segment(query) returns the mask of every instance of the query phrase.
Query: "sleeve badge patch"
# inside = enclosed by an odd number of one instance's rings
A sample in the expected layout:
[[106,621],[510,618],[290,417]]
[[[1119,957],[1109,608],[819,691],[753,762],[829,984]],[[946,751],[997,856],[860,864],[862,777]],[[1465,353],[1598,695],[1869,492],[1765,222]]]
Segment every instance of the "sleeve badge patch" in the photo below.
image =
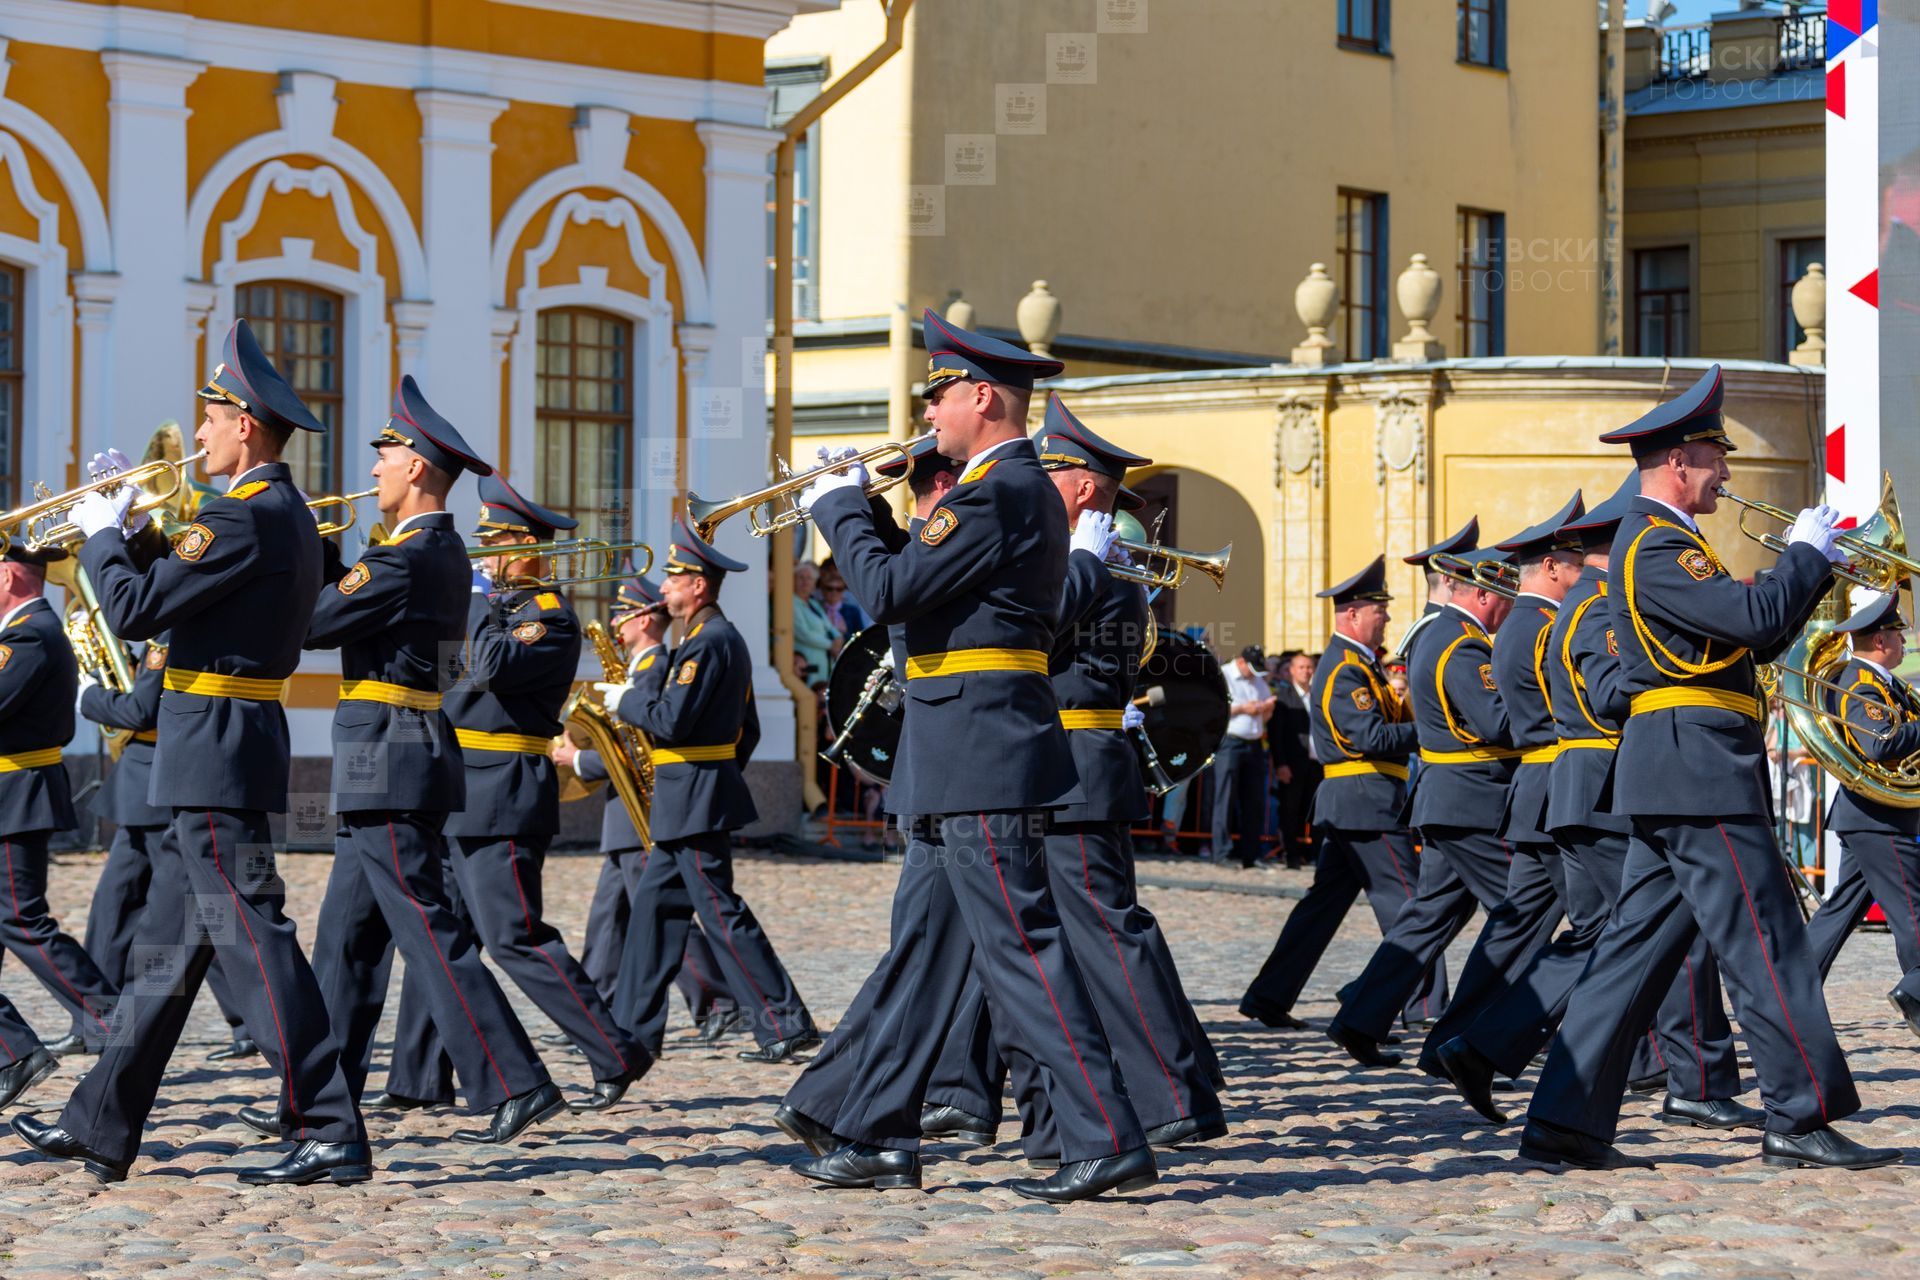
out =
[[1356,708],[1364,712],[1373,710],[1376,704],[1374,697],[1370,689],[1364,688],[1355,688],[1350,695]]
[[1614,629],[1610,628],[1606,631],[1605,642],[1606,651],[1609,655],[1617,657],[1619,653]]
[[1714,575],[1715,567],[1708,555],[1702,550],[1694,548],[1682,552],[1677,559],[1679,564],[1695,581],[1704,581]]
[[12,649],[10,645],[0,645],[0,670],[4,670],[11,657]]
[[681,664],[676,677],[676,683],[683,686],[691,684],[696,677],[698,665],[697,660],[688,660]]
[[928,546],[937,546],[958,528],[958,518],[951,508],[943,506],[934,512],[922,528],[919,535],[921,541]]
[[190,562],[197,562],[209,547],[215,536],[213,532],[200,522],[191,524],[174,549],[181,559]]
[[351,595],[370,581],[371,573],[363,561],[356,563],[338,583],[338,589],[342,595]]
[[1860,704],[1868,718],[1877,722],[1886,719],[1885,709],[1878,703],[1863,699]]
[[536,621],[527,621],[512,628],[511,635],[522,643],[531,645],[543,637],[546,633],[546,628],[543,623]]
[[1479,673],[1483,686],[1490,691],[1497,691],[1497,686],[1490,663],[1484,663],[1479,665]]
[[145,666],[151,670],[159,670],[164,669],[167,663],[167,648],[163,646],[156,646],[150,645],[146,651],[145,660]]

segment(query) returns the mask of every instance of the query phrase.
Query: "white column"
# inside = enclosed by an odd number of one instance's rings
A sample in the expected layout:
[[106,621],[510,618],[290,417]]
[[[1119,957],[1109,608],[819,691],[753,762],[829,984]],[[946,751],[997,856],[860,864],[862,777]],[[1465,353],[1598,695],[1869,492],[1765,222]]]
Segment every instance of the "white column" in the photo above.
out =
[[[689,367],[687,401],[689,487],[707,497],[728,496],[763,487],[768,481],[768,424],[765,395],[767,159],[780,135],[766,129],[701,120],[695,127],[706,148],[707,208],[705,262],[711,299],[711,338],[700,382]],[[725,596],[726,612],[748,642],[756,659],[755,689],[764,737],[755,758],[792,760],[794,725],[791,697],[772,668],[768,651],[769,599],[766,589],[767,542],[747,537],[741,521],[735,519],[717,534],[722,550],[750,565],[739,585]]]
[[[113,376],[109,331],[115,303],[122,284],[120,276],[102,273],[77,273],[72,277],[76,323],[79,333],[79,367],[82,371],[78,407],[83,445],[81,479],[85,479],[85,463],[97,449],[89,442],[100,441],[111,443],[107,400],[117,380]],[[124,433],[127,438],[118,444],[125,452],[134,453],[133,445],[145,443],[133,440],[133,434]],[[155,426],[165,418],[159,415],[153,419]]]
[[[488,373],[493,367],[493,313],[486,267],[491,255],[491,125],[509,103],[497,98],[433,89],[414,93],[422,117],[423,241],[432,306],[413,371],[430,403],[459,429],[470,445],[491,463],[502,463],[497,394],[489,389]],[[451,504],[460,528],[468,528],[478,500],[471,485],[458,485]],[[403,352],[403,368],[411,362]]]
[[188,305],[187,280],[201,275],[198,261],[183,261],[189,196],[185,90],[206,67],[202,63],[109,49],[99,55],[110,82],[109,218],[118,291],[106,316],[106,333],[88,339],[97,360],[83,366],[99,411],[86,419],[87,392],[83,392],[82,457],[111,444],[136,452],[153,424],[177,414],[197,381],[182,319]]

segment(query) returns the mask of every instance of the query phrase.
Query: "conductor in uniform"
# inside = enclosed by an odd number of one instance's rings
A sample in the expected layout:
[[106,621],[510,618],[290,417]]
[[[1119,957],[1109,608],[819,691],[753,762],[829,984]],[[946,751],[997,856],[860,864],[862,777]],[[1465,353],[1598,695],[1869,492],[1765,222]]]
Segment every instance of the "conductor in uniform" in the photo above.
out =
[[17,1115],[11,1124],[37,1151],[81,1163],[104,1182],[124,1179],[139,1147],[141,1131],[216,945],[202,925],[213,919],[236,1008],[281,1085],[281,1105],[300,1144],[278,1165],[240,1170],[241,1181],[257,1184],[363,1181],[371,1176],[371,1155],[318,985],[284,910],[267,814],[287,810],[290,745],[283,701],[322,582],[322,553],[314,519],[280,458],[294,430],[324,431],[266,357],[243,319],[226,336],[223,360],[199,392],[207,407],[195,437],[212,475],[230,477],[227,493],[204,502],[170,555],[141,572],[130,559],[121,524],[135,496],[131,486],[81,500],[72,516],[87,537],[79,553],[112,631],[136,641],[171,630],[149,800],[171,808],[182,875],[155,875],[134,945],[172,949],[182,960],[172,982],[152,994],[129,990],[118,1005],[119,1032],[77,1086],[56,1125]]
[[1688,392],[1601,440],[1633,449],[1641,486],[1615,536],[1617,589],[1609,598],[1629,711],[1616,756],[1612,808],[1634,821],[1621,899],[1575,989],[1535,1094],[1519,1147],[1522,1157],[1586,1168],[1646,1165],[1611,1146],[1632,1053],[1700,930],[1718,955],[1767,1110],[1762,1155],[1767,1163],[1862,1168],[1893,1162],[1901,1152],[1862,1146],[1832,1126],[1859,1108],[1858,1095],[1832,1028],[1815,964],[1770,824],[1762,726],[1765,710],[1755,668],[1787,648],[1827,588],[1837,551],[1834,511],[1820,506],[1799,513],[1772,574],[1751,588],[1729,576],[1696,522],[1716,509],[1733,443],[1721,425],[1722,374],[1714,365]]

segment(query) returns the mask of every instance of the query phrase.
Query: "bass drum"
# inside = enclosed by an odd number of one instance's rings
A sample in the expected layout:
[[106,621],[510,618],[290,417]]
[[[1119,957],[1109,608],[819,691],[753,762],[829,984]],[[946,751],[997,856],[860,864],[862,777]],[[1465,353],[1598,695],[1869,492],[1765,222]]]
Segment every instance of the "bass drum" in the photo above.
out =
[[1141,758],[1142,775],[1155,795],[1163,794],[1207,768],[1226,732],[1231,703],[1226,682],[1217,659],[1205,644],[1179,632],[1160,627],[1154,647],[1140,669],[1134,693],[1145,716],[1145,726],[1132,735]]
[[[850,638],[830,670],[827,694],[828,732],[835,738],[847,730],[849,719],[860,716],[841,751],[839,761],[871,785],[888,784],[901,739],[904,715],[900,684],[885,661],[890,651],[886,626],[871,626]],[[860,707],[869,685],[877,674],[886,683],[878,696],[868,699],[864,710]]]

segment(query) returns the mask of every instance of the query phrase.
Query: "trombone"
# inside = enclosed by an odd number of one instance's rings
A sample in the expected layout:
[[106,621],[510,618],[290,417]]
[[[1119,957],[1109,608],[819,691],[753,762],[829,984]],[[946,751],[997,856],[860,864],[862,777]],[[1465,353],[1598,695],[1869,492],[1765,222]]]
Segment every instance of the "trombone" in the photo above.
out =
[[[42,484],[36,483],[34,501],[0,514],[0,552],[13,545],[15,531],[22,535],[21,546],[26,550],[35,552],[64,547],[84,540],[79,526],[65,518],[82,499],[93,493],[109,493],[128,483],[144,491],[128,509],[127,516],[147,514],[166,506],[186,483],[186,470],[207,455],[204,450],[177,461],[158,459],[142,463],[127,470],[110,472],[63,493],[53,494]],[[165,480],[171,481],[164,490],[149,489],[148,484]]]
[[689,491],[685,505],[686,514],[697,536],[711,543],[714,530],[727,519],[744,511],[748,513],[750,534],[757,538],[800,525],[809,519],[809,512],[798,504],[798,495],[820,477],[847,469],[857,464],[878,465],[881,461],[904,460],[905,466],[898,476],[873,475],[862,491],[869,497],[878,496],[905,482],[912,474],[912,449],[935,436],[931,431],[904,441],[889,441],[848,457],[793,475],[782,459],[778,463],[780,478],[772,485],[730,500],[710,502]]
[[1165,546],[1159,543],[1118,539],[1115,545],[1130,555],[1140,557],[1141,564],[1109,563],[1107,567],[1111,576],[1151,587],[1170,590],[1179,588],[1186,580],[1190,571],[1197,571],[1212,581],[1217,591],[1222,589],[1233,549],[1231,542],[1216,552],[1200,553]]
[[[547,574],[517,575],[496,585],[524,589],[551,588],[592,584],[645,575],[654,564],[654,552],[648,544],[638,541],[613,541],[586,537],[531,543],[506,543],[466,547],[469,560],[503,559],[511,561],[542,557],[552,561]],[[635,567],[631,562],[634,552],[644,552],[644,562]]]
[[[323,538],[330,537],[352,528],[357,517],[357,501],[377,495],[377,487],[360,492],[340,495],[326,495],[308,500],[305,505],[316,514],[318,535]],[[319,512],[335,506],[345,507],[344,516],[334,520],[318,520]]]
[[[1897,588],[1902,578],[1920,575],[1920,562],[1905,554],[1896,517],[1884,523],[1890,525],[1889,541],[1899,543],[1899,548],[1881,545],[1860,534],[1867,531],[1837,534],[1835,544],[1849,553],[1848,561],[1833,565],[1833,575],[1882,594]],[[1743,508],[1738,526],[1741,533],[1776,554],[1783,554],[1788,543],[1779,535],[1756,531],[1748,527],[1748,513],[1759,513],[1791,527],[1797,516],[1781,508],[1760,501],[1745,499],[1721,486],[1716,493]]]
[[1511,600],[1518,595],[1519,571],[1510,564],[1500,561],[1480,561],[1470,562],[1452,553],[1436,552],[1429,558],[1428,563],[1431,568],[1460,583],[1478,587]]

